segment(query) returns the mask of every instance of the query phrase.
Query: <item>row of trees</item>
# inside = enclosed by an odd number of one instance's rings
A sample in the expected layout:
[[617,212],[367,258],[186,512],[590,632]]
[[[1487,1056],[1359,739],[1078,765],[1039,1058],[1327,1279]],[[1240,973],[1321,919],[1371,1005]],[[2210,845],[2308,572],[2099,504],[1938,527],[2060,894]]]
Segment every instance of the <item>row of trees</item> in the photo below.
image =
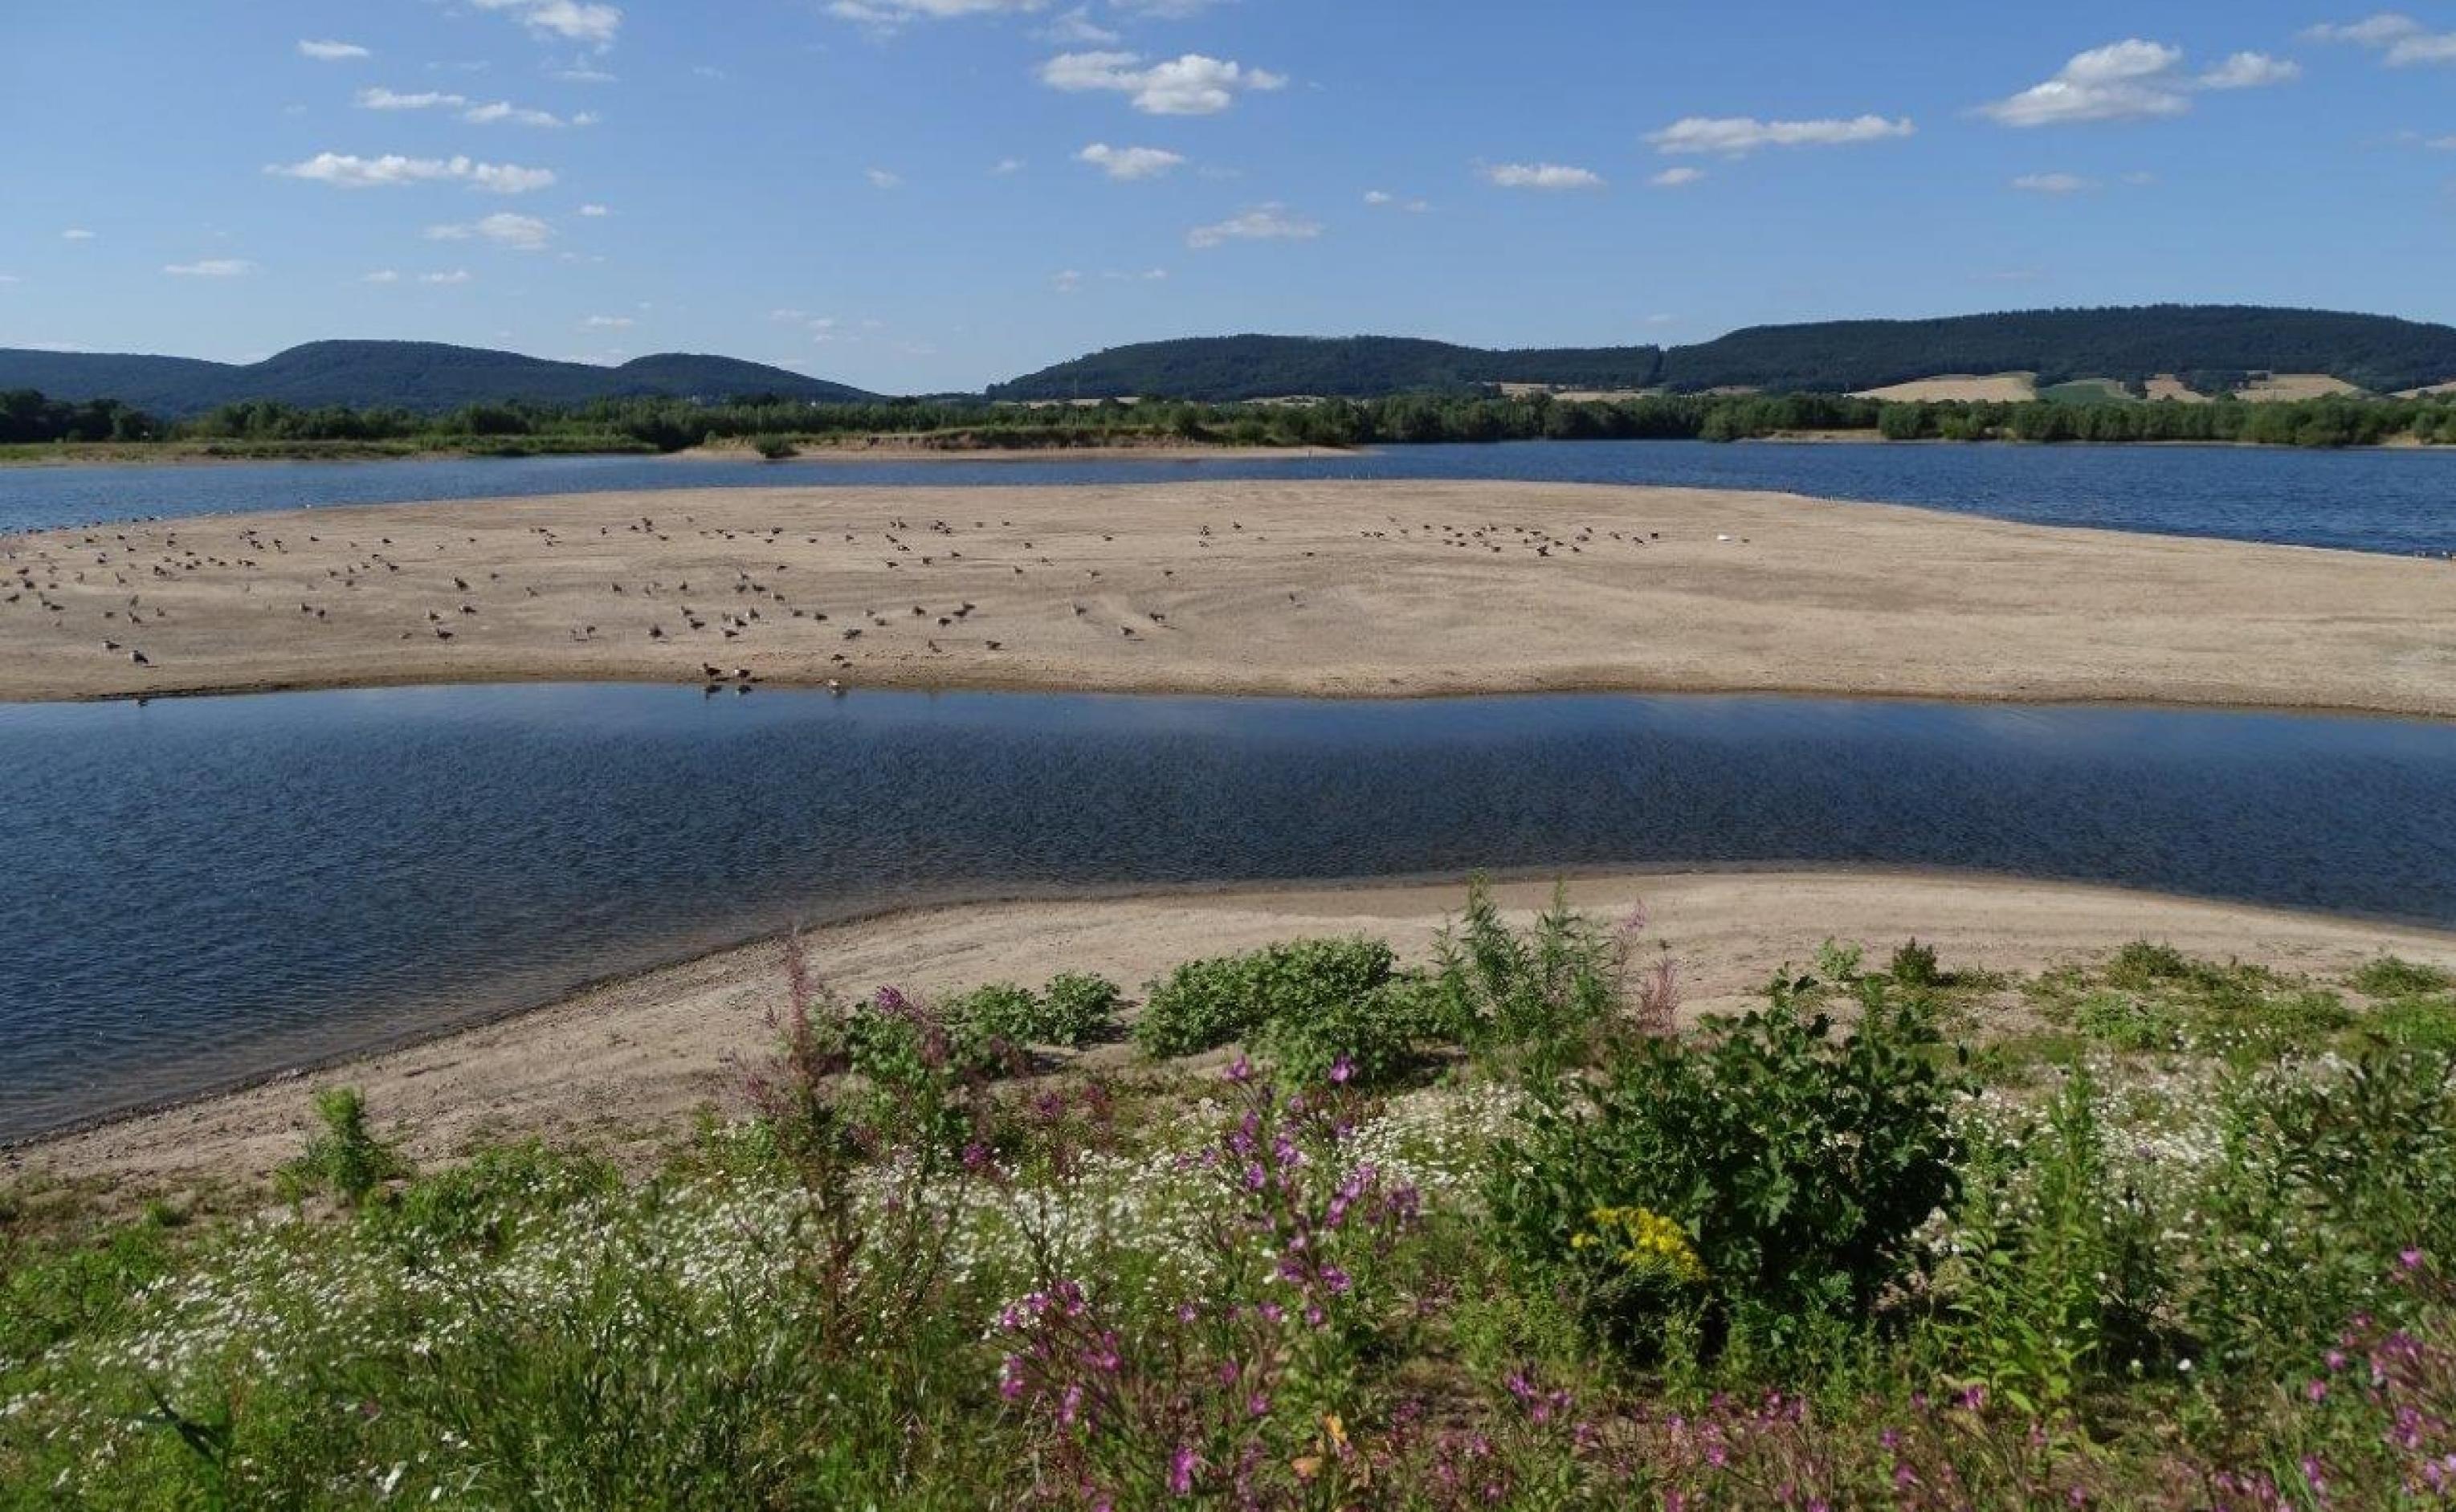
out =
[[1737,439],[1812,432],[1876,432],[1891,439],[2248,442],[2316,447],[2367,445],[2401,437],[2456,445],[2456,397],[2390,400],[2336,398],[2264,403],[1890,402],[1825,394],[1649,396],[1616,401],[1567,400],[1543,394],[1510,397],[1427,394],[1301,403],[1213,404],[1180,401],[1025,406],[969,400],[898,400],[827,405],[760,395],[711,405],[662,398],[600,400],[575,406],[481,403],[436,415],[397,408],[297,407],[265,400],[232,404],[170,426],[113,399],[70,404],[23,390],[0,395],[0,442],[184,440],[248,443],[428,443],[472,449],[679,450],[715,440],[888,435],[928,438],[952,448],[1071,447],[1169,439],[1257,445],[1345,446],[1546,439]]
[[159,439],[164,427],[150,416],[116,399],[97,399],[76,402],[50,399],[36,390],[0,391],[0,443],[43,443],[64,441],[136,441]]

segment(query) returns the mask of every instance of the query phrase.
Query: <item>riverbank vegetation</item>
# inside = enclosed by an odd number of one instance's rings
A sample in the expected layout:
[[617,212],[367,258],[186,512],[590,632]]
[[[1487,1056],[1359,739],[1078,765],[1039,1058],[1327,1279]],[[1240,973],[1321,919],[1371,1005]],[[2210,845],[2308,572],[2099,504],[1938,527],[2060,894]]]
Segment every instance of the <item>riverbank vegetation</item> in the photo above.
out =
[[599,401],[578,406],[473,405],[436,415],[401,409],[303,409],[262,401],[230,405],[186,421],[164,422],[109,399],[71,405],[27,392],[0,395],[0,460],[399,457],[424,454],[521,456],[561,453],[672,453],[699,447],[737,448],[775,461],[808,453],[1013,451],[1178,446],[1324,447],[1542,439],[1748,439],[1811,435],[1872,439],[2226,443],[2332,447],[2384,444],[2456,444],[2456,395],[2403,399],[2335,398],[2272,402],[2139,402],[2111,388],[2029,402],[1896,402],[1816,394],[1636,397],[1607,400],[1547,396],[1405,396],[1383,399],[1223,404],[1151,401],[1032,406],[962,400],[898,400],[836,405],[758,398],[710,405],[661,398]]
[[381,1110],[335,1093],[280,1194],[186,1197],[106,1223],[88,1195],[21,1186],[0,1209],[0,1500],[13,1505],[1618,1507],[2425,1506],[2456,1489],[2456,980],[2432,967],[2383,958],[2341,982],[2191,958],[2151,941],[2026,980],[1984,973],[1911,941],[1879,959],[1842,943],[1777,977],[1745,1016],[1693,1023],[1646,922],[1551,914],[1512,930],[1478,891],[1432,961],[1404,963],[1372,941],[1320,941],[1188,965],[1144,987],[1138,1014],[1096,977],[996,985],[944,1002],[828,1000],[791,951],[773,1053],[743,1075],[750,1117],[706,1122],[654,1171],[620,1171],[586,1152],[504,1145],[418,1174],[389,1149]]

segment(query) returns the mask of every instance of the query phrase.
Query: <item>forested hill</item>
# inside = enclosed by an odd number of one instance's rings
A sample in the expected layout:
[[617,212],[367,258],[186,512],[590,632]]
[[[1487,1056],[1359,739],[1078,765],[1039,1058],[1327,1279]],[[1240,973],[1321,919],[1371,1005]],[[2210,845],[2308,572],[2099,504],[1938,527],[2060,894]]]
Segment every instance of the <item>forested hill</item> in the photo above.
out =
[[1655,382],[1662,354],[1654,347],[1489,351],[1423,339],[1377,337],[1324,338],[1247,335],[1170,340],[1114,348],[989,388],[993,399],[1046,399],[1135,396],[1219,400],[1295,395],[1363,398],[1400,393],[1459,391],[1500,382],[1563,383],[1600,388],[1638,388]]
[[2034,311],[1912,320],[1859,320],[1747,328],[1696,346],[1491,351],[1430,341],[1384,337],[1324,338],[1249,336],[1163,341],[1114,348],[991,387],[992,398],[1033,399],[1136,396],[1222,400],[1279,395],[1367,397],[1526,381],[1595,389],[1752,387],[1779,391],[1847,392],[1953,373],[2035,372],[2045,384],[2081,377],[2139,381],[2163,374],[2222,376],[2260,371],[2328,374],[2364,388],[2386,393],[2456,378],[2456,328],[2366,315],[2248,306],[2163,306]]
[[754,394],[827,402],[863,401],[875,398],[864,391],[757,363],[712,356],[660,353],[610,368],[544,359],[505,352],[424,342],[339,340],[299,345],[256,364],[235,365],[176,358],[0,349],[0,391],[32,389],[62,401],[113,398],[153,414],[178,419],[241,400],[270,400],[299,407],[402,408],[438,413],[469,404],[519,401],[575,405],[596,399],[652,395],[717,400]]

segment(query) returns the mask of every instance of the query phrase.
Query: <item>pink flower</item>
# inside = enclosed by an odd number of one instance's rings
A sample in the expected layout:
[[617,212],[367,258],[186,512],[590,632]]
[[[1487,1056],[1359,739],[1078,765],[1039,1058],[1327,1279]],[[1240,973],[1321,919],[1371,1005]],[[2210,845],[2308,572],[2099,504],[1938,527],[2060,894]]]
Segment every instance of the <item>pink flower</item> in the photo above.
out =
[[1176,1496],[1183,1497],[1192,1492],[1194,1472],[1200,1461],[1191,1447],[1180,1445],[1172,1456],[1168,1478],[1169,1490]]
[[1351,1059],[1342,1053],[1333,1063],[1329,1072],[1329,1079],[1335,1084],[1343,1085],[1352,1079],[1356,1069]]

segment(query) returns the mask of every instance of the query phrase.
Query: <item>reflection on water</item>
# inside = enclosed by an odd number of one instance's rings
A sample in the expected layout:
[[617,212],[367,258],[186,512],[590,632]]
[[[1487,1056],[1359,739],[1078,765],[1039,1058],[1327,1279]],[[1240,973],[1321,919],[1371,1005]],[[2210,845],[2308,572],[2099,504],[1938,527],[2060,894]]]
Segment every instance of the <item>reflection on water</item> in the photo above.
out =
[[552,996],[571,985],[774,928],[915,900],[1078,889],[1639,864],[1855,863],[1983,868],[2456,924],[2456,725],[2259,715],[1743,698],[1544,697],[1388,703],[1012,695],[769,692],[707,700],[692,689],[587,685],[365,690],[108,705],[0,706],[0,1136]]

